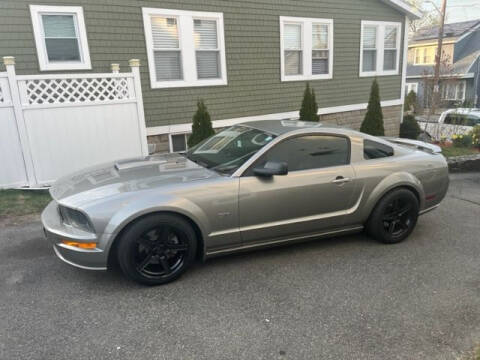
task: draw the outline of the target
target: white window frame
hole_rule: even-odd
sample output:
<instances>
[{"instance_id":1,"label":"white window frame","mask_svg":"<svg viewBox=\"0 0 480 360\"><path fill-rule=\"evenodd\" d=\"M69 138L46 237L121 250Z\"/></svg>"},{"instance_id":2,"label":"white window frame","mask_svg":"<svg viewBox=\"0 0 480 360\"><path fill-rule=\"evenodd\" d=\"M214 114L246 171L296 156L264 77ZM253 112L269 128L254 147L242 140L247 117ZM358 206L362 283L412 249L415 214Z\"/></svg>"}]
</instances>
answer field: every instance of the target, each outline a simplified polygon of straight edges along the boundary
<instances>
[{"instance_id":1,"label":"white window frame","mask_svg":"<svg viewBox=\"0 0 480 360\"><path fill-rule=\"evenodd\" d=\"M334 26L333 19L311 18L294 17L280 16L279 20L280 24L280 44L281 66L281 81L297 81L310 80L333 79L333 59L334 51L333 36ZM284 27L285 24L301 24L302 52L302 68L303 74L299 75L285 75L285 64L284 53L285 53L283 37ZM328 25L328 40L329 62L328 66L329 70L328 74L312 74L312 24L319 24Z\"/></svg>"},{"instance_id":2,"label":"white window frame","mask_svg":"<svg viewBox=\"0 0 480 360\"><path fill-rule=\"evenodd\" d=\"M91 70L91 64L87 36L86 28L84 20L83 8L78 6L56 6L34 5L30 5L30 11L36 47L40 71L84 70ZM74 20L79 43L80 61L49 62L44 36L44 30L41 15L74 15Z\"/></svg>"},{"instance_id":3,"label":"white window frame","mask_svg":"<svg viewBox=\"0 0 480 360\"><path fill-rule=\"evenodd\" d=\"M360 48L359 75L361 77L399 75L399 71L400 53L402 50L400 46L402 37L402 23L398 22L370 21L361 20ZM363 41L364 27L367 26L374 26L377 28L376 35L376 71L363 71ZM384 54L385 46L384 42L385 28L387 26L393 26L397 28L397 32L396 47L397 51L396 56L396 68L393 70L384 70Z\"/></svg>"},{"instance_id":4,"label":"white window frame","mask_svg":"<svg viewBox=\"0 0 480 360\"><path fill-rule=\"evenodd\" d=\"M190 11L142 7L146 45L149 69L151 88L169 88L186 87L209 86L227 85L227 74L225 48L223 13ZM152 32L151 29L151 16L156 16L175 17L177 21L183 78L182 80L168 80L156 81L154 54ZM195 19L206 20L215 20L217 24L218 47L220 51L219 59L220 65L221 77L213 79L198 79L197 75L196 56L196 50L194 42L194 26L193 22Z\"/></svg>"},{"instance_id":5,"label":"white window frame","mask_svg":"<svg viewBox=\"0 0 480 360\"><path fill-rule=\"evenodd\" d=\"M418 94L418 82L414 82L410 83L406 83L406 93L407 95L413 90L415 94Z\"/></svg>"},{"instance_id":6,"label":"white window frame","mask_svg":"<svg viewBox=\"0 0 480 360\"><path fill-rule=\"evenodd\" d=\"M186 151L188 151L188 138L190 134L191 136L191 132L178 132L176 133L170 133L168 134L169 144L169 152L172 153L178 153ZM173 149L173 143L172 136L177 136L179 135L183 135L185 138L185 150L177 151L174 152Z\"/></svg>"},{"instance_id":7,"label":"white window frame","mask_svg":"<svg viewBox=\"0 0 480 360\"><path fill-rule=\"evenodd\" d=\"M437 52L437 46L421 46L423 47L419 47L415 48L414 57L414 65L434 65ZM425 51L429 48L434 48L434 53L432 58L432 62L424 62L425 56ZM417 62L417 52L421 50L422 51L421 58L420 56L421 61L419 62Z\"/></svg>"},{"instance_id":8,"label":"white window frame","mask_svg":"<svg viewBox=\"0 0 480 360\"><path fill-rule=\"evenodd\" d=\"M461 80L457 82L449 82L445 83L442 93L442 100L451 101L464 101L466 97L466 82L465 80ZM455 98L449 98L447 97L448 93L448 89L446 88L449 86L455 86ZM458 98L459 86L463 86L463 96L462 98Z\"/></svg>"}]
</instances>

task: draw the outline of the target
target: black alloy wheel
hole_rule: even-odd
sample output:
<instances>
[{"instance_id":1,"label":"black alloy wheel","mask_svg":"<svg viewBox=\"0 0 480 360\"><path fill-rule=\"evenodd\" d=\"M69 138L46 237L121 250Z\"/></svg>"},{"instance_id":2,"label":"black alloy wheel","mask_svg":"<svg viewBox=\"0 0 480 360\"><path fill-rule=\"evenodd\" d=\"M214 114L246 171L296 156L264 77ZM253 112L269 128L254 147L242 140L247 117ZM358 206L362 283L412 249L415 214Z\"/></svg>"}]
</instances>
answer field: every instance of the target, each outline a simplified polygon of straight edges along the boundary
<instances>
[{"instance_id":1,"label":"black alloy wheel","mask_svg":"<svg viewBox=\"0 0 480 360\"><path fill-rule=\"evenodd\" d=\"M419 209L419 203L417 198L410 190L403 188L399 188L387 193L379 202L372 213L367 224L367 230L369 234L378 240L385 243L396 243L401 241L408 237L413 230L417 221Z\"/></svg>"},{"instance_id":2,"label":"black alloy wheel","mask_svg":"<svg viewBox=\"0 0 480 360\"><path fill-rule=\"evenodd\" d=\"M196 251L196 239L195 232L186 220L171 214L154 214L144 217L130 225L120 239L117 254L119 264L123 272L131 279L147 285L155 285L167 283L179 277L193 261Z\"/></svg>"},{"instance_id":3,"label":"black alloy wheel","mask_svg":"<svg viewBox=\"0 0 480 360\"><path fill-rule=\"evenodd\" d=\"M178 230L173 228L168 225L163 225L147 231L138 238L133 246L133 255L135 259L136 270L144 276L156 278L169 276L180 269L185 261L185 257L188 252L188 243L185 239L185 234Z\"/></svg>"}]
</instances>

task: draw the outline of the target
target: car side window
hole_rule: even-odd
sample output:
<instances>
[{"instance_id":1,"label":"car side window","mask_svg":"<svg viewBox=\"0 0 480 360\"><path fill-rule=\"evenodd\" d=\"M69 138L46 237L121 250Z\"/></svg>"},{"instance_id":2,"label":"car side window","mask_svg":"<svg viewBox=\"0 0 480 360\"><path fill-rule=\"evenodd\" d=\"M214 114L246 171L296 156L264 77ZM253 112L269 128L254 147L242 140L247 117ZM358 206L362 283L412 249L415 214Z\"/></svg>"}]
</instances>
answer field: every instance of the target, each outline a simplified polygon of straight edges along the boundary
<instances>
[{"instance_id":1,"label":"car side window","mask_svg":"<svg viewBox=\"0 0 480 360\"><path fill-rule=\"evenodd\" d=\"M371 159L375 159L387 157L392 156L394 155L394 151L393 148L387 145L377 142L370 140L365 139L364 142L364 159L368 160Z\"/></svg>"},{"instance_id":2,"label":"car side window","mask_svg":"<svg viewBox=\"0 0 480 360\"><path fill-rule=\"evenodd\" d=\"M288 172L295 171L344 165L349 164L350 158L350 143L348 138L341 136L312 135L300 136L288 139L277 144L252 165L245 175L249 176L253 174L253 167L262 167L267 161L284 162L288 163Z\"/></svg>"},{"instance_id":3,"label":"car side window","mask_svg":"<svg viewBox=\"0 0 480 360\"><path fill-rule=\"evenodd\" d=\"M444 120L444 124L452 124L452 116L449 114L447 114Z\"/></svg>"},{"instance_id":4,"label":"car side window","mask_svg":"<svg viewBox=\"0 0 480 360\"><path fill-rule=\"evenodd\" d=\"M466 125L469 126L477 126L475 125L480 124L480 118L474 115L468 115L467 118Z\"/></svg>"}]
</instances>

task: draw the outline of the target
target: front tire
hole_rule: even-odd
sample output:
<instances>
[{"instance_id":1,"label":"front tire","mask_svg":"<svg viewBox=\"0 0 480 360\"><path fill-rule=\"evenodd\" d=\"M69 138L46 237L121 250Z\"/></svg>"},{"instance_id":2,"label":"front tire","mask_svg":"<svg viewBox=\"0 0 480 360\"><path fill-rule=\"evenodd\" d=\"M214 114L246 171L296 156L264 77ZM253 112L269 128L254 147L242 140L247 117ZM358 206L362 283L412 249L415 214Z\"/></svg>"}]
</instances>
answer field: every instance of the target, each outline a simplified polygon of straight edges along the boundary
<instances>
[{"instance_id":1,"label":"front tire","mask_svg":"<svg viewBox=\"0 0 480 360\"><path fill-rule=\"evenodd\" d=\"M148 285L158 285L167 283L176 279L189 267L195 258L197 242L195 231L189 223L179 216L168 214L151 214L138 220L128 227L119 240L117 251L117 257L120 267L125 275L136 282Z\"/></svg>"},{"instance_id":2,"label":"front tire","mask_svg":"<svg viewBox=\"0 0 480 360\"><path fill-rule=\"evenodd\" d=\"M417 221L419 209L419 202L416 196L409 190L404 188L400 188L387 193L378 203L372 213L367 223L367 231L370 236L381 242L390 244L400 242L407 238L413 230Z\"/></svg>"}]
</instances>

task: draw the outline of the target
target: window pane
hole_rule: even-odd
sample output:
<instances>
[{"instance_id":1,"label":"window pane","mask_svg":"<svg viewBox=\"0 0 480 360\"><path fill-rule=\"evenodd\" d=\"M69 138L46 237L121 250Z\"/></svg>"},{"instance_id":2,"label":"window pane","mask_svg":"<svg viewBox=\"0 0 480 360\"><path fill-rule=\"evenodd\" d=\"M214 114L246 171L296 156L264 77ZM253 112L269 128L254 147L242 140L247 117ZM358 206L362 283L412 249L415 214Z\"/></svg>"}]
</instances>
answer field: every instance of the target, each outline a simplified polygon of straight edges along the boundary
<instances>
[{"instance_id":1,"label":"window pane","mask_svg":"<svg viewBox=\"0 0 480 360\"><path fill-rule=\"evenodd\" d=\"M464 83L458 83L457 86L457 94L456 99L458 100L462 100L464 96Z\"/></svg>"},{"instance_id":2,"label":"window pane","mask_svg":"<svg viewBox=\"0 0 480 360\"><path fill-rule=\"evenodd\" d=\"M153 16L151 19L152 30L153 44L154 48L179 48L179 42L177 22L177 18L167 18L163 17Z\"/></svg>"},{"instance_id":3,"label":"window pane","mask_svg":"<svg viewBox=\"0 0 480 360\"><path fill-rule=\"evenodd\" d=\"M394 153L393 148L387 145L375 142L375 141L368 140L364 140L364 158L367 159L374 159L386 157L393 156Z\"/></svg>"},{"instance_id":4,"label":"window pane","mask_svg":"<svg viewBox=\"0 0 480 360\"><path fill-rule=\"evenodd\" d=\"M74 15L42 15L42 19L43 23L45 38L76 38L76 35L74 19Z\"/></svg>"},{"instance_id":5,"label":"window pane","mask_svg":"<svg viewBox=\"0 0 480 360\"><path fill-rule=\"evenodd\" d=\"M375 71L376 69L376 50L364 50L363 52L363 56L362 71Z\"/></svg>"},{"instance_id":6,"label":"window pane","mask_svg":"<svg viewBox=\"0 0 480 360\"><path fill-rule=\"evenodd\" d=\"M284 48L287 50L298 50L302 49L301 36L301 25L299 24L285 24L284 27Z\"/></svg>"},{"instance_id":7,"label":"window pane","mask_svg":"<svg viewBox=\"0 0 480 360\"><path fill-rule=\"evenodd\" d=\"M385 50L384 53L384 70L395 70L396 68L396 55L397 51L395 50Z\"/></svg>"},{"instance_id":8,"label":"window pane","mask_svg":"<svg viewBox=\"0 0 480 360\"><path fill-rule=\"evenodd\" d=\"M204 20L194 19L194 40L196 49L217 49L217 24L215 20Z\"/></svg>"},{"instance_id":9,"label":"window pane","mask_svg":"<svg viewBox=\"0 0 480 360\"><path fill-rule=\"evenodd\" d=\"M349 144L347 138L332 136L303 136L284 141L272 148L262 159L259 164L261 166L268 161L283 161L287 162L289 171L294 171L342 165L348 164L349 156Z\"/></svg>"},{"instance_id":10,"label":"window pane","mask_svg":"<svg viewBox=\"0 0 480 360\"><path fill-rule=\"evenodd\" d=\"M199 79L212 78L220 78L219 57L219 51L197 51L196 54L197 70L197 74Z\"/></svg>"},{"instance_id":11,"label":"window pane","mask_svg":"<svg viewBox=\"0 0 480 360\"><path fill-rule=\"evenodd\" d=\"M376 36L377 28L374 26L365 26L363 30L363 48L366 49L375 49L376 47Z\"/></svg>"},{"instance_id":12,"label":"window pane","mask_svg":"<svg viewBox=\"0 0 480 360\"><path fill-rule=\"evenodd\" d=\"M447 85L447 99L455 100L455 95L456 89L455 84L450 83L448 84Z\"/></svg>"},{"instance_id":13,"label":"window pane","mask_svg":"<svg viewBox=\"0 0 480 360\"><path fill-rule=\"evenodd\" d=\"M329 72L329 63L328 59L329 51L327 50L315 50L313 51L312 52L312 74L328 74Z\"/></svg>"},{"instance_id":14,"label":"window pane","mask_svg":"<svg viewBox=\"0 0 480 360\"><path fill-rule=\"evenodd\" d=\"M415 49L415 64L418 64L422 62L422 50L421 48L419 49Z\"/></svg>"},{"instance_id":15,"label":"window pane","mask_svg":"<svg viewBox=\"0 0 480 360\"><path fill-rule=\"evenodd\" d=\"M52 38L48 39L45 39L48 60L53 62L58 61L81 61L80 56L78 43L78 39L67 39Z\"/></svg>"},{"instance_id":16,"label":"window pane","mask_svg":"<svg viewBox=\"0 0 480 360\"><path fill-rule=\"evenodd\" d=\"M181 51L154 51L154 57L156 77L157 81L166 80L181 80L183 77L182 73L181 60Z\"/></svg>"},{"instance_id":17,"label":"window pane","mask_svg":"<svg viewBox=\"0 0 480 360\"><path fill-rule=\"evenodd\" d=\"M397 28L395 27L390 26L386 26L385 29L384 48L396 48L397 40Z\"/></svg>"},{"instance_id":18,"label":"window pane","mask_svg":"<svg viewBox=\"0 0 480 360\"><path fill-rule=\"evenodd\" d=\"M285 51L285 75L301 75L302 73L302 52L300 51Z\"/></svg>"},{"instance_id":19,"label":"window pane","mask_svg":"<svg viewBox=\"0 0 480 360\"><path fill-rule=\"evenodd\" d=\"M186 151L186 138L185 134L181 134L177 135L173 135L171 136L172 144L172 150L173 152L177 152Z\"/></svg>"},{"instance_id":20,"label":"window pane","mask_svg":"<svg viewBox=\"0 0 480 360\"><path fill-rule=\"evenodd\" d=\"M328 49L328 25L322 24L313 24L312 27L312 48L315 49Z\"/></svg>"}]
</instances>

